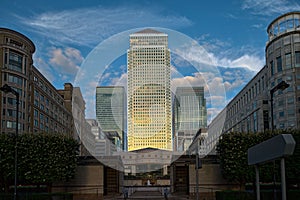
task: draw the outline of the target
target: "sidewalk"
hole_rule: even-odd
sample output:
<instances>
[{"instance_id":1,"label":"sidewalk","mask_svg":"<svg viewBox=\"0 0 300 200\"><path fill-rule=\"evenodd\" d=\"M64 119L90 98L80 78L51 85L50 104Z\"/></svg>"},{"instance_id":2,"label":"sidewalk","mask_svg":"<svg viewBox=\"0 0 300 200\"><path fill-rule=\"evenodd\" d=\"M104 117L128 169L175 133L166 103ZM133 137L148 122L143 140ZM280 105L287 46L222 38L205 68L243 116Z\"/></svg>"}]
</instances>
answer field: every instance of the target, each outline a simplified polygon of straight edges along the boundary
<instances>
[{"instance_id":1,"label":"sidewalk","mask_svg":"<svg viewBox=\"0 0 300 200\"><path fill-rule=\"evenodd\" d=\"M147 191L137 191L127 198L127 200L145 200L149 199L158 200L165 200L165 199L161 193L157 191L145 192ZM189 199L188 195L183 195L169 194L168 196L168 200L184 200ZM104 197L105 200L124 200L123 195L118 195L120 196L110 197Z\"/></svg>"}]
</instances>

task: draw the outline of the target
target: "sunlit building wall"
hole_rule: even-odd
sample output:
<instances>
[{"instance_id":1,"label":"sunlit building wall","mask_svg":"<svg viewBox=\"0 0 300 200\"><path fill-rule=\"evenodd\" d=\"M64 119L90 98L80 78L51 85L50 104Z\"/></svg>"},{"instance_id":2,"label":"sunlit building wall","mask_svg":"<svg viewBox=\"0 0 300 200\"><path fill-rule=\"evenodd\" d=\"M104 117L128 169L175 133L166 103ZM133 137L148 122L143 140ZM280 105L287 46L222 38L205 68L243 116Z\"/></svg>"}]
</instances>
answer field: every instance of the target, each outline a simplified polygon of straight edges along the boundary
<instances>
[{"instance_id":1,"label":"sunlit building wall","mask_svg":"<svg viewBox=\"0 0 300 200\"><path fill-rule=\"evenodd\" d=\"M128 81L127 104L128 102L128 150L131 151L149 147L167 150L172 150L172 126L170 80L170 51L168 48L168 35L151 29L146 29L130 35L130 48L127 53Z\"/></svg>"}]
</instances>

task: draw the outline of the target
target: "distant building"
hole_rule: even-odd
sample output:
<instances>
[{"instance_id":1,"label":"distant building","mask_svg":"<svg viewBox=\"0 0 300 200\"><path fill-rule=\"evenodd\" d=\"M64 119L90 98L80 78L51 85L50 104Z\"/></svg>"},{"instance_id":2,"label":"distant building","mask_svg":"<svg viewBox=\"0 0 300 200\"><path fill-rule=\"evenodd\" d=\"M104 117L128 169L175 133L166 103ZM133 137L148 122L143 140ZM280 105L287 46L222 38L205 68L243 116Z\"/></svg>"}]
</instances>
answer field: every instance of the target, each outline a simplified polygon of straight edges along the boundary
<instances>
[{"instance_id":1,"label":"distant building","mask_svg":"<svg viewBox=\"0 0 300 200\"><path fill-rule=\"evenodd\" d=\"M82 95L81 91L79 87L75 87L70 83L65 83L64 85L64 89L62 89L58 90L58 92L64 100L65 107L72 113L73 119L72 117L73 129L73 134L72 136L81 144L80 147L80 155L89 155L88 149L85 147L87 146L91 143L93 143L94 137L93 138L90 132L90 128L85 119L85 102Z\"/></svg>"},{"instance_id":2,"label":"distant building","mask_svg":"<svg viewBox=\"0 0 300 200\"><path fill-rule=\"evenodd\" d=\"M214 146L221 134L231 132L247 132L252 133L275 129L300 129L300 12L291 12L280 16L270 23L267 29L268 39L265 51L266 55L266 64L255 76L229 103L226 107L210 124L208 130L208 136L207 141L209 145ZM290 86L286 88L281 88L277 86L283 81ZM271 97L272 91L275 91ZM221 120L222 118L226 121Z\"/></svg>"},{"instance_id":3,"label":"distant building","mask_svg":"<svg viewBox=\"0 0 300 200\"><path fill-rule=\"evenodd\" d=\"M35 51L35 47L32 41L22 34L12 30L4 28L0 28L0 64L1 68L0 75L0 83L2 87L6 83L19 93L20 97L19 114L19 133L37 133L41 132L52 133L63 133L70 136L73 136L73 126L72 113L65 107L65 103L63 98L54 87L38 70L33 64L32 56ZM1 118L0 129L1 133L15 132L16 124L16 103L15 96L9 93L0 92L0 102Z\"/></svg>"},{"instance_id":4,"label":"distant building","mask_svg":"<svg viewBox=\"0 0 300 200\"><path fill-rule=\"evenodd\" d=\"M93 138L92 143L89 143L90 146L88 148L91 154L92 155L96 157L103 156L111 156L115 153L117 152L117 148L114 142L115 140L114 136L112 136L111 137L110 132L103 132L100 127L96 119L88 119L86 120L89 125ZM116 134L118 133L116 132L112 132Z\"/></svg>"},{"instance_id":5,"label":"distant building","mask_svg":"<svg viewBox=\"0 0 300 200\"><path fill-rule=\"evenodd\" d=\"M101 129L104 133L115 133L110 135L113 143L118 150L124 149L124 143L123 138L124 140L125 122L125 88L121 86L98 86L96 89L96 117L99 125Z\"/></svg>"},{"instance_id":6,"label":"distant building","mask_svg":"<svg viewBox=\"0 0 300 200\"><path fill-rule=\"evenodd\" d=\"M156 148L166 150L172 150L172 116L171 111L170 72L170 51L168 48L168 35L152 29L146 29L130 35L130 47L127 53L128 89L127 95L128 111L128 150L131 151L146 148Z\"/></svg>"},{"instance_id":7,"label":"distant building","mask_svg":"<svg viewBox=\"0 0 300 200\"><path fill-rule=\"evenodd\" d=\"M187 151L194 138L199 129L207 128L207 116L206 101L204 97L204 87L177 87L175 94L174 107L175 129L174 134L175 132L174 141L174 150L179 151Z\"/></svg>"}]
</instances>

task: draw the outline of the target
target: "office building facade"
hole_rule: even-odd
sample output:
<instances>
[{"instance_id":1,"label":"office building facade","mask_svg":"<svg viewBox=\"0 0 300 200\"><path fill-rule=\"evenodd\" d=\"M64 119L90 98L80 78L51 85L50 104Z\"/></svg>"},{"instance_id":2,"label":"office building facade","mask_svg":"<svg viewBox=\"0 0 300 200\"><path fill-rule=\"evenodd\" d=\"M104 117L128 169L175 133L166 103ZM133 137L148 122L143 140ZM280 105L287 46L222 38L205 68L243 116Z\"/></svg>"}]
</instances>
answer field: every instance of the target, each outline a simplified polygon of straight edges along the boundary
<instances>
[{"instance_id":1,"label":"office building facade","mask_svg":"<svg viewBox=\"0 0 300 200\"><path fill-rule=\"evenodd\" d=\"M268 39L265 50L266 64L255 76L230 102L226 107L211 123L208 130L208 143L215 144L219 136L224 133L231 132L261 132L265 130L280 129L300 129L300 12L291 12L280 16L270 23L267 29ZM225 124L219 124L224 122L220 118L225 118ZM283 82L287 87L281 87Z\"/></svg>"},{"instance_id":2,"label":"office building facade","mask_svg":"<svg viewBox=\"0 0 300 200\"><path fill-rule=\"evenodd\" d=\"M174 120L175 124L174 137L174 150L179 151L186 151L191 144L196 134L199 130L207 127L207 116L206 101L204 97L204 87L177 87L176 89L174 103Z\"/></svg>"},{"instance_id":3,"label":"office building facade","mask_svg":"<svg viewBox=\"0 0 300 200\"><path fill-rule=\"evenodd\" d=\"M121 86L98 86L96 89L96 116L99 125L102 131L114 139L111 140L116 147L118 151L124 149L124 140L123 142L125 131L125 108L126 110L125 101L125 88Z\"/></svg>"},{"instance_id":4,"label":"office building facade","mask_svg":"<svg viewBox=\"0 0 300 200\"><path fill-rule=\"evenodd\" d=\"M67 109L65 99L50 82L32 65L31 76L34 79L30 81L30 92L28 96L30 98L29 103L29 110L30 108L28 119L30 123L28 128L28 132L33 132L38 133L42 132L51 133L62 133L67 135L73 137L74 131L73 132L74 125L73 121L72 112Z\"/></svg>"},{"instance_id":5,"label":"office building facade","mask_svg":"<svg viewBox=\"0 0 300 200\"><path fill-rule=\"evenodd\" d=\"M167 150L172 150L172 124L171 103L170 80L170 51L168 48L168 35L151 29L146 29L130 35L130 47L127 53L128 90L127 92L128 114L128 149L129 151L147 148L155 148Z\"/></svg>"},{"instance_id":6,"label":"office building facade","mask_svg":"<svg viewBox=\"0 0 300 200\"><path fill-rule=\"evenodd\" d=\"M62 133L68 135L73 135L73 130L72 113L66 109L64 99L57 91L54 87L38 70L33 64L32 56L35 51L35 47L32 41L21 33L5 28L0 28L0 61L1 65L0 78L0 82L1 86L7 84L19 93L20 100L19 109L19 133L38 133L42 132L51 133ZM0 126L1 133L15 132L16 124L16 97L9 93L0 92L0 105L1 113L0 117L1 121Z\"/></svg>"}]
</instances>

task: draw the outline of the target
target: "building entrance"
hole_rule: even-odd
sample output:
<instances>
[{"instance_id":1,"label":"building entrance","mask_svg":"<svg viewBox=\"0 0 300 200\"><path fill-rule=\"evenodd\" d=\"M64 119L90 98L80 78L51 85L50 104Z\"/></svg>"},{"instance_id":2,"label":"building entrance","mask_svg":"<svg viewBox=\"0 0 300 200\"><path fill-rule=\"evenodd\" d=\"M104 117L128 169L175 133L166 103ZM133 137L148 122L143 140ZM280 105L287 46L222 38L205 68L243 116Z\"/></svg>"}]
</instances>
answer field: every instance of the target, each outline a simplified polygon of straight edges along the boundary
<instances>
[{"instance_id":1,"label":"building entrance","mask_svg":"<svg viewBox=\"0 0 300 200\"><path fill-rule=\"evenodd\" d=\"M175 169L175 174L174 191L177 192L187 194L189 194L189 169L188 165L179 165L174 167Z\"/></svg>"}]
</instances>

